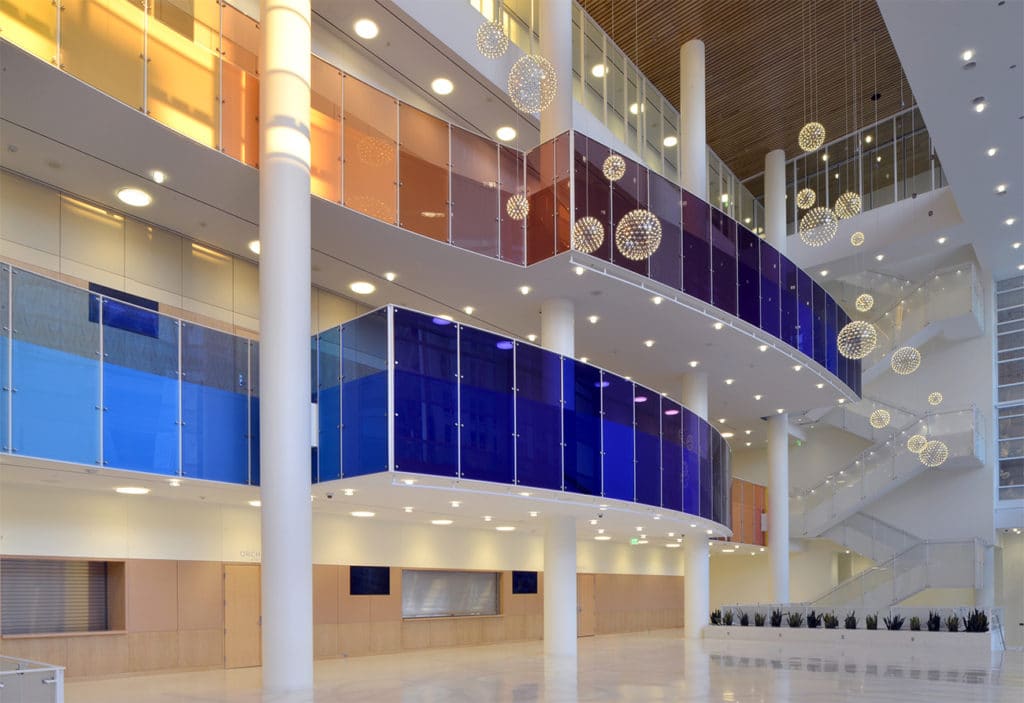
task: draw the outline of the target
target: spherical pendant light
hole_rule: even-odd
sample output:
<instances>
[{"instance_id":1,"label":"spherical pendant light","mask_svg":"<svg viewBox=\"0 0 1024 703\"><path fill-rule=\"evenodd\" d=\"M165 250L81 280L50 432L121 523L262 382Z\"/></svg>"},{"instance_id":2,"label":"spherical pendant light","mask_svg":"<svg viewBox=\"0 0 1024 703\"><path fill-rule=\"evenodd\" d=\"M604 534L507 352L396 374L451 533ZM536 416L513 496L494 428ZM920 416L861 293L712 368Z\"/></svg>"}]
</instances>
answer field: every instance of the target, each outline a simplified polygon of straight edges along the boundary
<instances>
[{"instance_id":1,"label":"spherical pendant light","mask_svg":"<svg viewBox=\"0 0 1024 703\"><path fill-rule=\"evenodd\" d=\"M617 181L625 175L626 167L625 159L617 154L612 154L605 159L602 167L602 171L607 179L612 182Z\"/></svg>"},{"instance_id":2,"label":"spherical pendant light","mask_svg":"<svg viewBox=\"0 0 1024 703\"><path fill-rule=\"evenodd\" d=\"M496 21L485 21L478 29L476 37L477 48L484 57L491 59L495 59L499 58L505 54L509 47L509 38L505 33L501 24Z\"/></svg>"},{"instance_id":3,"label":"spherical pendant light","mask_svg":"<svg viewBox=\"0 0 1024 703\"><path fill-rule=\"evenodd\" d=\"M629 212L620 220L615 230L615 243L618 250L625 258L632 260L643 260L649 258L659 247L662 235L662 228L659 220L653 213L644 209L637 209Z\"/></svg>"},{"instance_id":4,"label":"spherical pendant light","mask_svg":"<svg viewBox=\"0 0 1024 703\"><path fill-rule=\"evenodd\" d=\"M873 296L867 293L863 293L856 298L855 303L856 309L861 312L866 312L872 309L874 302Z\"/></svg>"},{"instance_id":5,"label":"spherical pendant light","mask_svg":"<svg viewBox=\"0 0 1024 703\"><path fill-rule=\"evenodd\" d=\"M798 208L803 209L807 209L813 206L816 201L816 194L814 190L810 188L803 188L797 193L796 200Z\"/></svg>"},{"instance_id":6,"label":"spherical pendant light","mask_svg":"<svg viewBox=\"0 0 1024 703\"><path fill-rule=\"evenodd\" d=\"M873 324L858 320L845 325L840 331L837 338L838 351L845 357L851 359L863 359L874 350L877 345L877 332Z\"/></svg>"},{"instance_id":7,"label":"spherical pendant light","mask_svg":"<svg viewBox=\"0 0 1024 703\"><path fill-rule=\"evenodd\" d=\"M557 80L554 68L550 62L541 55L529 54L518 59L513 65L508 76L507 87L513 103L520 111L531 114L539 113L548 107L554 99L557 89Z\"/></svg>"},{"instance_id":8,"label":"spherical pendant light","mask_svg":"<svg viewBox=\"0 0 1024 703\"><path fill-rule=\"evenodd\" d=\"M873 411L869 417L869 421L872 427L876 429L881 429L887 427L891 420L891 416L888 410L879 408Z\"/></svg>"},{"instance_id":9,"label":"spherical pendant light","mask_svg":"<svg viewBox=\"0 0 1024 703\"><path fill-rule=\"evenodd\" d=\"M893 352L890 364L893 371L899 375L907 375L911 374L919 368L921 361L921 354L915 347L905 346L899 348Z\"/></svg>"},{"instance_id":10,"label":"spherical pendant light","mask_svg":"<svg viewBox=\"0 0 1024 703\"><path fill-rule=\"evenodd\" d=\"M803 151L810 152L817 150L825 143L826 133L824 126L818 122L809 122L802 127L798 135L798 144Z\"/></svg>"},{"instance_id":11,"label":"spherical pendant light","mask_svg":"<svg viewBox=\"0 0 1024 703\"><path fill-rule=\"evenodd\" d=\"M928 467L937 467L943 464L947 460L949 453L947 445L943 442L936 440L928 442L918 454L920 462Z\"/></svg>"},{"instance_id":12,"label":"spherical pendant light","mask_svg":"<svg viewBox=\"0 0 1024 703\"><path fill-rule=\"evenodd\" d=\"M529 202L525 195L517 193L509 197L506 203L506 210L508 214L512 219L522 221L529 215Z\"/></svg>"},{"instance_id":13,"label":"spherical pendant light","mask_svg":"<svg viewBox=\"0 0 1024 703\"><path fill-rule=\"evenodd\" d=\"M835 215L840 219L848 219L853 217L860 213L862 209L862 201L860 195L851 191L848 191L841 194L836 201L834 208Z\"/></svg>"},{"instance_id":14,"label":"spherical pendant light","mask_svg":"<svg viewBox=\"0 0 1024 703\"><path fill-rule=\"evenodd\" d=\"M605 237L604 225L597 219L591 216L585 216L574 223L572 235L572 245L574 249L580 252L589 254L594 252L603 244Z\"/></svg>"},{"instance_id":15,"label":"spherical pendant light","mask_svg":"<svg viewBox=\"0 0 1024 703\"><path fill-rule=\"evenodd\" d=\"M819 205L807 211L801 218L799 222L799 236L804 243L813 247L820 247L832 240L838 231L838 222L830 209Z\"/></svg>"},{"instance_id":16,"label":"spherical pendant light","mask_svg":"<svg viewBox=\"0 0 1024 703\"><path fill-rule=\"evenodd\" d=\"M928 395L928 403L933 406L936 406L942 403L943 399L942 393L938 392L934 392Z\"/></svg>"},{"instance_id":17,"label":"spherical pendant light","mask_svg":"<svg viewBox=\"0 0 1024 703\"><path fill-rule=\"evenodd\" d=\"M852 232L850 240L852 246L858 247L864 244L865 238L864 232L857 231L853 233Z\"/></svg>"},{"instance_id":18,"label":"spherical pendant light","mask_svg":"<svg viewBox=\"0 0 1024 703\"><path fill-rule=\"evenodd\" d=\"M928 443L928 440L923 435L915 434L908 439L906 447L909 451L915 454L919 454L925 447Z\"/></svg>"}]
</instances>

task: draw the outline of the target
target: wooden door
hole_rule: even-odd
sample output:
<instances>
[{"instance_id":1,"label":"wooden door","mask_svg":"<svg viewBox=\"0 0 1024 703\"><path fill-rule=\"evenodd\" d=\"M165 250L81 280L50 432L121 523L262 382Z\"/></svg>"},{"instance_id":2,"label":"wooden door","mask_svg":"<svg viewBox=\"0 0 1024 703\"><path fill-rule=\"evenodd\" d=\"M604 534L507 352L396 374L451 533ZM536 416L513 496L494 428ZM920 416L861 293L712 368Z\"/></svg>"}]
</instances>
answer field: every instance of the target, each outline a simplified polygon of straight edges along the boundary
<instances>
[{"instance_id":1,"label":"wooden door","mask_svg":"<svg viewBox=\"0 0 1024 703\"><path fill-rule=\"evenodd\" d=\"M596 624L595 589L595 574L577 574L577 583L578 615L577 632L579 637L594 636Z\"/></svg>"},{"instance_id":2,"label":"wooden door","mask_svg":"<svg viewBox=\"0 0 1024 703\"><path fill-rule=\"evenodd\" d=\"M261 597L260 566L256 564L224 564L224 619L225 635L224 646L225 668L238 668L259 666L261 662Z\"/></svg>"}]
</instances>

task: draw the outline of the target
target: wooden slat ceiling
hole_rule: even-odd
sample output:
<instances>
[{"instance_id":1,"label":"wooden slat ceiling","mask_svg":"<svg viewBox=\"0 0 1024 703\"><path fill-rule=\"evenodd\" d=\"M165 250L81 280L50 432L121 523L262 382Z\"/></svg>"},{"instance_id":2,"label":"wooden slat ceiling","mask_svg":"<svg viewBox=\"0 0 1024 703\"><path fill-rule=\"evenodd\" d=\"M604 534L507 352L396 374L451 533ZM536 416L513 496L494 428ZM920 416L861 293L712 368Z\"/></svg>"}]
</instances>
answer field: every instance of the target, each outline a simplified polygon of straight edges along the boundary
<instances>
[{"instance_id":1,"label":"wooden slat ceiling","mask_svg":"<svg viewBox=\"0 0 1024 703\"><path fill-rule=\"evenodd\" d=\"M875 0L581 0L581 4L673 105L679 106L679 46L691 39L703 39L706 49L707 142L741 180L762 171L765 153L783 147L789 159L800 153L796 136L805 122L815 116L826 128L828 141L854 130L853 72L856 65L860 127L881 118L914 104L899 61ZM812 58L814 48L817 52L816 70L817 114L810 110L806 86L815 63ZM878 102L870 99L876 91L882 94Z\"/></svg>"}]
</instances>

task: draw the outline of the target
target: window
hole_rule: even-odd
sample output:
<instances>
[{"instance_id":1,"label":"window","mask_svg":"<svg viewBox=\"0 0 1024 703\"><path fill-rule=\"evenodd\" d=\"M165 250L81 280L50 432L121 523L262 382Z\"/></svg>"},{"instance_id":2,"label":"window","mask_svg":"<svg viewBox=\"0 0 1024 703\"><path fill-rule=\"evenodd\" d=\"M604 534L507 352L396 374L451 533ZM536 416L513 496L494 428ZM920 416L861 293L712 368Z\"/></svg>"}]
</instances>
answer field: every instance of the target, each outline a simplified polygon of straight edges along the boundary
<instances>
[{"instance_id":1,"label":"window","mask_svg":"<svg viewBox=\"0 0 1024 703\"><path fill-rule=\"evenodd\" d=\"M513 595L526 594L537 594L538 590L538 572L534 571L512 571L512 591Z\"/></svg>"},{"instance_id":2,"label":"window","mask_svg":"<svg viewBox=\"0 0 1024 703\"><path fill-rule=\"evenodd\" d=\"M390 595L390 567L350 566L350 595Z\"/></svg>"},{"instance_id":3,"label":"window","mask_svg":"<svg viewBox=\"0 0 1024 703\"><path fill-rule=\"evenodd\" d=\"M41 634L104 631L123 628L123 598L124 562L5 558L0 561L0 615L2 635Z\"/></svg>"},{"instance_id":4,"label":"window","mask_svg":"<svg viewBox=\"0 0 1024 703\"><path fill-rule=\"evenodd\" d=\"M498 615L499 573L488 572L431 571L404 570L402 576L402 609L404 618Z\"/></svg>"},{"instance_id":5,"label":"window","mask_svg":"<svg viewBox=\"0 0 1024 703\"><path fill-rule=\"evenodd\" d=\"M997 329L997 400L999 499L1004 500L1024 499L1024 276L1017 276L997 283L996 303Z\"/></svg>"}]
</instances>

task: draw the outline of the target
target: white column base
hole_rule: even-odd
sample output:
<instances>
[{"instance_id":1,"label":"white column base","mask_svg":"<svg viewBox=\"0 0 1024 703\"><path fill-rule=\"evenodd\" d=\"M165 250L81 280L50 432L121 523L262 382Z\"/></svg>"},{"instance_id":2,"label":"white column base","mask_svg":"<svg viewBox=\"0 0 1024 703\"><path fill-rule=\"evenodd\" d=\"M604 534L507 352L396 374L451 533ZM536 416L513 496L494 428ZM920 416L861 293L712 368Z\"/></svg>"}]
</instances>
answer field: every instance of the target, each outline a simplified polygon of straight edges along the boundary
<instances>
[{"instance_id":1,"label":"white column base","mask_svg":"<svg viewBox=\"0 0 1024 703\"><path fill-rule=\"evenodd\" d=\"M577 619L578 615L576 560L576 526L574 518L566 516L552 516L547 519L544 540L543 609L544 635L544 653L546 657L575 658L577 654Z\"/></svg>"},{"instance_id":2,"label":"white column base","mask_svg":"<svg viewBox=\"0 0 1024 703\"><path fill-rule=\"evenodd\" d=\"M710 570L708 542L704 536L692 533L684 538L684 631L686 639L701 639L704 628L709 624L710 612L709 600L710 586Z\"/></svg>"}]
</instances>

